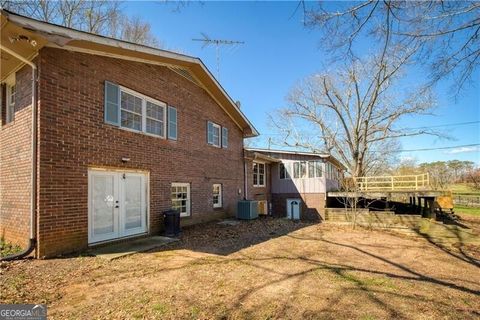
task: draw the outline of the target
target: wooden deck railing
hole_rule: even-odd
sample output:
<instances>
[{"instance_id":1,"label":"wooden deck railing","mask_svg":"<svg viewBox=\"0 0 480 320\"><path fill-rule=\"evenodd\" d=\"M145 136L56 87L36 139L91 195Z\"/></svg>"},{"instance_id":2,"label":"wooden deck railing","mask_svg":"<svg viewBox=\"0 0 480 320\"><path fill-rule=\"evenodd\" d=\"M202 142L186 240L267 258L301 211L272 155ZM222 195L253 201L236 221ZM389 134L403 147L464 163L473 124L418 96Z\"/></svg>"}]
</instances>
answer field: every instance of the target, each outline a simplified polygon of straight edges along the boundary
<instances>
[{"instance_id":1,"label":"wooden deck railing","mask_svg":"<svg viewBox=\"0 0 480 320\"><path fill-rule=\"evenodd\" d=\"M429 173L417 175L389 176L380 176L360 177L356 178L356 185L359 191L394 191L417 190L425 190L430 187L429 178Z\"/></svg>"}]
</instances>

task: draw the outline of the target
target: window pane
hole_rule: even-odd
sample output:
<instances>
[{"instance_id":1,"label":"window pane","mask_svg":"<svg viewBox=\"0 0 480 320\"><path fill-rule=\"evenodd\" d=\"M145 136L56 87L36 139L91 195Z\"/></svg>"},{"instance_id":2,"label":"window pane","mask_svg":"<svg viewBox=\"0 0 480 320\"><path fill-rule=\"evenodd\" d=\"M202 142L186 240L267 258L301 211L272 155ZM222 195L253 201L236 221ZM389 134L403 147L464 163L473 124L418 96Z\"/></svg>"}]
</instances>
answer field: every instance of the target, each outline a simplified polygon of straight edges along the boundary
<instances>
[{"instance_id":1,"label":"window pane","mask_svg":"<svg viewBox=\"0 0 480 320\"><path fill-rule=\"evenodd\" d=\"M259 172L260 174L264 174L265 170L265 164L259 164Z\"/></svg>"},{"instance_id":2,"label":"window pane","mask_svg":"<svg viewBox=\"0 0 480 320\"><path fill-rule=\"evenodd\" d=\"M158 121L147 118L146 121L146 132L157 135L162 136L163 136L163 122Z\"/></svg>"},{"instance_id":3,"label":"window pane","mask_svg":"<svg viewBox=\"0 0 480 320\"><path fill-rule=\"evenodd\" d=\"M300 176L301 178L305 178L306 176L306 162L302 161L301 163L300 161Z\"/></svg>"},{"instance_id":4,"label":"window pane","mask_svg":"<svg viewBox=\"0 0 480 320\"><path fill-rule=\"evenodd\" d=\"M264 175L262 174L260 175L259 176L259 185L262 185L263 187L264 183Z\"/></svg>"},{"instance_id":5,"label":"window pane","mask_svg":"<svg viewBox=\"0 0 480 320\"><path fill-rule=\"evenodd\" d=\"M147 117L162 121L163 123L164 115L164 107L157 105L151 102L147 101L146 104L146 113Z\"/></svg>"},{"instance_id":6,"label":"window pane","mask_svg":"<svg viewBox=\"0 0 480 320\"><path fill-rule=\"evenodd\" d=\"M322 177L322 162L320 161L316 161L315 169L316 173L316 177Z\"/></svg>"},{"instance_id":7,"label":"window pane","mask_svg":"<svg viewBox=\"0 0 480 320\"><path fill-rule=\"evenodd\" d=\"M122 110L121 117L121 125L124 127L130 128L136 130L141 131L142 125L142 119L141 115L139 115L129 112Z\"/></svg>"},{"instance_id":8,"label":"window pane","mask_svg":"<svg viewBox=\"0 0 480 320\"><path fill-rule=\"evenodd\" d=\"M213 144L217 146L220 146L220 128L215 126L213 128Z\"/></svg>"},{"instance_id":9,"label":"window pane","mask_svg":"<svg viewBox=\"0 0 480 320\"><path fill-rule=\"evenodd\" d=\"M299 166L300 166L299 162L294 162L293 164L294 174L294 178L299 178Z\"/></svg>"},{"instance_id":10,"label":"window pane","mask_svg":"<svg viewBox=\"0 0 480 320\"><path fill-rule=\"evenodd\" d=\"M123 109L140 114L142 113L142 99L122 91L121 96L121 105L122 109Z\"/></svg>"},{"instance_id":11,"label":"window pane","mask_svg":"<svg viewBox=\"0 0 480 320\"><path fill-rule=\"evenodd\" d=\"M285 179L286 177L285 171L285 167L283 163L280 163L279 166L279 171L280 179Z\"/></svg>"},{"instance_id":12,"label":"window pane","mask_svg":"<svg viewBox=\"0 0 480 320\"><path fill-rule=\"evenodd\" d=\"M315 176L315 172L314 167L315 169L315 163L317 162L313 161L309 161L308 164L308 177L310 178L314 178Z\"/></svg>"}]
</instances>

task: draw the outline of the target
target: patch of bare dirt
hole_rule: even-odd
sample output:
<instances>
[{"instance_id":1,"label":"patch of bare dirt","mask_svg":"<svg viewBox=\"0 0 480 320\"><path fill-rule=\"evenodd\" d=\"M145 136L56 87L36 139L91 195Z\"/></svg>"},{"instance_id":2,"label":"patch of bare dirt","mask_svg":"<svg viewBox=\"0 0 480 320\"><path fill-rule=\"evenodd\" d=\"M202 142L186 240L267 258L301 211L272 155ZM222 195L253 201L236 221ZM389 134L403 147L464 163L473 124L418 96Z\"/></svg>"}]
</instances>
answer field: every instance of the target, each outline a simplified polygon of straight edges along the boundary
<instances>
[{"instance_id":1,"label":"patch of bare dirt","mask_svg":"<svg viewBox=\"0 0 480 320\"><path fill-rule=\"evenodd\" d=\"M299 319L383 319L387 318L404 319L474 319L480 317L480 274L478 266L466 259L450 254L422 238L411 238L387 232L363 230L325 224L295 223L287 220L266 218L242 223L235 226L226 226L213 223L192 227L185 230L180 241L156 251L134 255L108 262L92 257L79 257L38 261L33 260L3 264L0 269L0 300L4 303L47 303L51 319L169 319L180 318L203 319L262 319L266 318Z\"/></svg>"}]
</instances>

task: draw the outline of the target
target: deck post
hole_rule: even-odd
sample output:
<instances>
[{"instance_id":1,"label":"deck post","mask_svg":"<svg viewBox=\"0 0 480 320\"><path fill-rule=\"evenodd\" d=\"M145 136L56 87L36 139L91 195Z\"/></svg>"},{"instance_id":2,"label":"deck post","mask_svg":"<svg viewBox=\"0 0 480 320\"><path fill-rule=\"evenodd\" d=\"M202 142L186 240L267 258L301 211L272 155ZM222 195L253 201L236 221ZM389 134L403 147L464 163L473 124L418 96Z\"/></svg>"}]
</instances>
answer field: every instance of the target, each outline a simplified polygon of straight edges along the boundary
<instances>
[{"instance_id":1,"label":"deck post","mask_svg":"<svg viewBox=\"0 0 480 320\"><path fill-rule=\"evenodd\" d=\"M434 209L434 199L429 198L428 201L426 198L428 205L428 210L427 212L428 218L432 219L436 219L436 215Z\"/></svg>"}]
</instances>

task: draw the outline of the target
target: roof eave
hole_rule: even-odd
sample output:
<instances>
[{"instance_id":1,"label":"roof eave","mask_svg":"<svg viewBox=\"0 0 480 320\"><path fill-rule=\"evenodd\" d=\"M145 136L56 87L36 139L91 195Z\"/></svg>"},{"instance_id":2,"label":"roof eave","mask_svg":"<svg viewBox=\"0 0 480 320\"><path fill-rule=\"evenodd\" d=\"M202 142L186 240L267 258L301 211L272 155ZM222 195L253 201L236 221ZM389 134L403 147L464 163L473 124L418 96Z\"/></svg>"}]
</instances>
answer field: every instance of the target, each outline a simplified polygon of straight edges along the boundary
<instances>
[{"instance_id":1,"label":"roof eave","mask_svg":"<svg viewBox=\"0 0 480 320\"><path fill-rule=\"evenodd\" d=\"M243 137L254 137L260 134L253 125L238 107L237 105L211 73L200 58L146 46L90 33L36 20L13 13L0 8L0 14L7 17L7 20L23 28L28 31L38 33L52 43L60 47L71 46L79 46L79 42L85 42L94 43L105 46L114 47L132 52L136 52L153 56L160 57L168 64L177 65L190 68L202 72L206 75L203 80L208 81L207 85L216 92L208 94L216 94L232 110L239 118L234 120L243 132ZM233 118L226 109L225 111ZM218 99L213 99L218 103Z\"/></svg>"}]
</instances>

